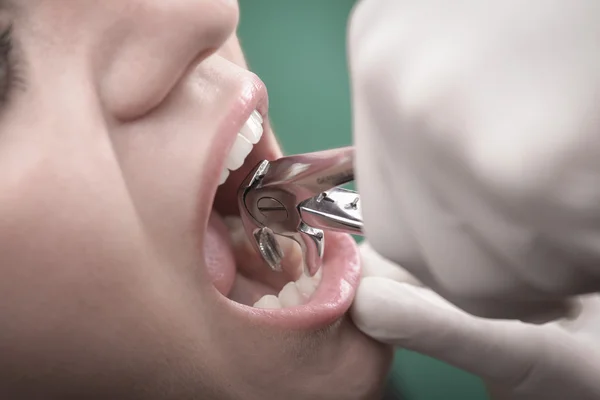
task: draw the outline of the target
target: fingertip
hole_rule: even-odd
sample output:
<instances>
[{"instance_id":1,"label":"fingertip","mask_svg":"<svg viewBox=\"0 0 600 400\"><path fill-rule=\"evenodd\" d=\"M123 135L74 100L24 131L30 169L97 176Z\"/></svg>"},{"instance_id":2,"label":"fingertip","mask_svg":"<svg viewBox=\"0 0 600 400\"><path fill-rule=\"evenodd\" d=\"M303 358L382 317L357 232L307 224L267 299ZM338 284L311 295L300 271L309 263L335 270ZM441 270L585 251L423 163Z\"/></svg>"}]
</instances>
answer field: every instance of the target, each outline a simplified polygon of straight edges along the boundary
<instances>
[{"instance_id":1,"label":"fingertip","mask_svg":"<svg viewBox=\"0 0 600 400\"><path fill-rule=\"evenodd\" d=\"M404 340L412 337L423 328L423 324L427 319L427 309L431 305L423 300L417 293L420 289L408 284L381 277L366 277L361 282L357 291L354 303L349 313L355 324L362 332L375 339L384 343L398 345Z\"/></svg>"},{"instance_id":2,"label":"fingertip","mask_svg":"<svg viewBox=\"0 0 600 400\"><path fill-rule=\"evenodd\" d=\"M364 277L361 281L357 289L352 307L351 308L351 314L355 319L355 323L362 323L372 315L376 314L380 307L380 303L381 301L379 289L385 287L387 279L378 277Z\"/></svg>"},{"instance_id":3,"label":"fingertip","mask_svg":"<svg viewBox=\"0 0 600 400\"><path fill-rule=\"evenodd\" d=\"M397 345L416 345L421 342L427 342L429 338L437 337L441 331L459 323L463 316L461 312L430 290L405 283L381 277L366 277L361 281L350 313L355 324L362 332L375 339L385 343Z\"/></svg>"},{"instance_id":4,"label":"fingertip","mask_svg":"<svg viewBox=\"0 0 600 400\"><path fill-rule=\"evenodd\" d=\"M382 338L383 334L382 330L386 331L385 327L390 316L385 313L390 310L387 304L390 295L390 283L395 283L389 279L378 277L367 277L363 278L357 290L354 302L350 310L351 317L357 327L364 333L378 340Z\"/></svg>"}]
</instances>

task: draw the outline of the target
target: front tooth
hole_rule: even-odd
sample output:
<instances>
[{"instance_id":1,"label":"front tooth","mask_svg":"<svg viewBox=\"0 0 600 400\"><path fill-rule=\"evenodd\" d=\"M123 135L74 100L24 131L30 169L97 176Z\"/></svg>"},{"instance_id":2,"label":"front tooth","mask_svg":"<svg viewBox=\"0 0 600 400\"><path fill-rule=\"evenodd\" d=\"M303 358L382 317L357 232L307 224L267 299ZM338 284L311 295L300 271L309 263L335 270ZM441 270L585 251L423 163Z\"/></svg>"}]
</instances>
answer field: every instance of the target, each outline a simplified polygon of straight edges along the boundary
<instances>
[{"instance_id":1,"label":"front tooth","mask_svg":"<svg viewBox=\"0 0 600 400\"><path fill-rule=\"evenodd\" d=\"M302 274L300 278L295 282L297 289L300 294L305 301L309 299L315 291L318 285L313 279L303 274Z\"/></svg>"},{"instance_id":2,"label":"front tooth","mask_svg":"<svg viewBox=\"0 0 600 400\"><path fill-rule=\"evenodd\" d=\"M242 135L253 145L259 142L263 134L262 117L258 117L253 113L240 130L240 134Z\"/></svg>"},{"instance_id":3,"label":"front tooth","mask_svg":"<svg viewBox=\"0 0 600 400\"><path fill-rule=\"evenodd\" d=\"M282 308L282 306L279 300L276 296L272 295L265 295L257 301L254 305L255 308L270 309L277 309Z\"/></svg>"},{"instance_id":4,"label":"front tooth","mask_svg":"<svg viewBox=\"0 0 600 400\"><path fill-rule=\"evenodd\" d=\"M278 297L282 307L291 307L301 305L303 302L303 298L300 293L295 283L296 282L290 282L286 284L280 292Z\"/></svg>"},{"instance_id":5,"label":"front tooth","mask_svg":"<svg viewBox=\"0 0 600 400\"><path fill-rule=\"evenodd\" d=\"M226 168L225 167L221 173L220 179L219 181L219 185L223 184L227 179L229 175L230 171Z\"/></svg>"},{"instance_id":6,"label":"front tooth","mask_svg":"<svg viewBox=\"0 0 600 400\"><path fill-rule=\"evenodd\" d=\"M240 134L238 134L236 139L228 156L225 165L230 171L234 171L240 168L243 164L245 159L252 150L253 146L245 137Z\"/></svg>"},{"instance_id":7,"label":"front tooth","mask_svg":"<svg viewBox=\"0 0 600 400\"><path fill-rule=\"evenodd\" d=\"M261 126L264 121L262 115L256 110L254 110L251 115L252 116L257 120L261 123Z\"/></svg>"}]
</instances>

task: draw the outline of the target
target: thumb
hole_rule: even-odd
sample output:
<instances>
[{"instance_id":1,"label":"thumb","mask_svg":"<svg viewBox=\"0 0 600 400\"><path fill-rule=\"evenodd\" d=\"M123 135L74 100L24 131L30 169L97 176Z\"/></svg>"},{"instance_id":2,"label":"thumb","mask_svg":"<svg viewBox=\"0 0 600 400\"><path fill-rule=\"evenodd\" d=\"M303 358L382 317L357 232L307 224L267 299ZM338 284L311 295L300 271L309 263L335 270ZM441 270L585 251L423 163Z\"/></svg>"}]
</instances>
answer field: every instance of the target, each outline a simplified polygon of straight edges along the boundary
<instances>
[{"instance_id":1,"label":"thumb","mask_svg":"<svg viewBox=\"0 0 600 400\"><path fill-rule=\"evenodd\" d=\"M438 359L478 375L491 382L508 387L528 387L550 374L559 380L566 376L577 377L583 398L588 393L600 394L600 385L597 381L599 364L590 351L564 332L549 326L536 326L517 321L489 320L472 316L458 309L430 290L380 277L366 277L360 284L351 313L354 322L361 331L377 340L415 351ZM570 395L579 391L569 387Z\"/></svg>"}]
</instances>

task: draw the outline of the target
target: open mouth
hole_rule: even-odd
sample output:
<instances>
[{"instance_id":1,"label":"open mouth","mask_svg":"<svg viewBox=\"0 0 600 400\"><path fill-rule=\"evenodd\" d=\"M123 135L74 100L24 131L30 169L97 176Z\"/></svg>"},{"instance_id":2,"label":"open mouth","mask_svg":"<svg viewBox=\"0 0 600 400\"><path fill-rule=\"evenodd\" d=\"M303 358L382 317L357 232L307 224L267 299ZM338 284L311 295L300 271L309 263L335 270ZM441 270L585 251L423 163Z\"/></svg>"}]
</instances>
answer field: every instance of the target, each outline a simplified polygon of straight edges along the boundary
<instances>
[{"instance_id":1,"label":"open mouth","mask_svg":"<svg viewBox=\"0 0 600 400\"><path fill-rule=\"evenodd\" d=\"M212 213L208 224L204 249L206 263L217 289L235 309L253 318L262 318L267 323L307 329L319 329L340 319L350 307L360 276L360 263L355 243L350 236L337 233L326 233L326 242L323 266L313 277L305 275L304 261L298 244L290 239L279 237L284 256L281 272L272 271L252 245L242 225L236 198L239 186L247 175L260 161L277 159L281 154L268 122L266 92L263 84L257 78L252 82L253 90L247 90L237 111L236 124L226 123L227 136L232 138L227 155L217 163L221 166Z\"/></svg>"}]
</instances>

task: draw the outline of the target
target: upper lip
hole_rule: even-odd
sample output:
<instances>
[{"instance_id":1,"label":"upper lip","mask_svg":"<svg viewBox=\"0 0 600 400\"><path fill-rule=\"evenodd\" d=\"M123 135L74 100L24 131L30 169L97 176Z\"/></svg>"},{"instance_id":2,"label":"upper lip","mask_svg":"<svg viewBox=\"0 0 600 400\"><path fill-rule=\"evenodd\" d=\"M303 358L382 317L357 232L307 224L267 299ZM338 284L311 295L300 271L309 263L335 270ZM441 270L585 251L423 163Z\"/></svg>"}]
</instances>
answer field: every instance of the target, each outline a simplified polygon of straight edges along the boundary
<instances>
[{"instance_id":1,"label":"upper lip","mask_svg":"<svg viewBox=\"0 0 600 400\"><path fill-rule=\"evenodd\" d=\"M212 156L208 161L217 173L215 173L210 183L212 194L216 192L218 185L219 173L224 167L226 157L241 128L251 115L252 111L257 110L266 119L268 108L268 95L264 83L254 74L248 73L240 88L239 94L235 99L224 119L219 130L218 140L214 140L211 152ZM259 145L255 145L254 152Z\"/></svg>"},{"instance_id":2,"label":"upper lip","mask_svg":"<svg viewBox=\"0 0 600 400\"><path fill-rule=\"evenodd\" d=\"M318 329L331 324L343 316L350 306L360 278L360 262L356 244L348 234L326 233L326 243L323 267L323 276L320 284L310 301L306 304L298 307L279 309L260 309L247 306L225 299L229 305L233 305L234 312L240 313L240 317L260 319L262 324L280 326L286 329ZM253 161L257 162L276 156L270 147L276 147L269 136L273 134L268 129L268 97L265 85L256 75L250 73L241 88L240 94L223 123L218 141L214 145L209 162L215 170L210 182L213 199L217 191L219 174L222 169L229 150L242 126L255 109L263 115L265 122L265 132L262 140L254 148L243 167L231 176L224 188L229 202L236 204L237 188L245 176L254 165L246 165Z\"/></svg>"},{"instance_id":3,"label":"upper lip","mask_svg":"<svg viewBox=\"0 0 600 400\"><path fill-rule=\"evenodd\" d=\"M268 122L268 94L264 83L256 75L250 72L244 74L236 96L228 108L228 111L220 123L217 136L211 140L209 155L204 168L210 173L205 177L202 193L200 195L200 204L209 204L211 209L217 195L217 189L219 189L219 194L226 191L229 195L232 182L237 182L236 176L239 176L246 168L245 165L237 171L233 171L225 184L219 188L220 174L225 165L225 161L240 129L255 109L262 115L265 121L265 129ZM219 211L224 211L225 208L228 215L237 209L237 203L235 202L235 197L227 196L228 204L219 204L220 207ZM266 137L254 146L254 149L248 158L249 160L257 149L263 149ZM208 222L208 215L203 223L204 226ZM279 154L269 155L270 157L276 157Z\"/></svg>"}]
</instances>

